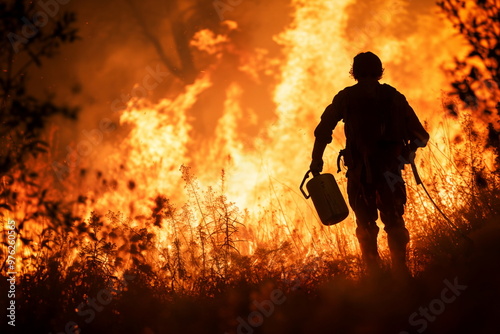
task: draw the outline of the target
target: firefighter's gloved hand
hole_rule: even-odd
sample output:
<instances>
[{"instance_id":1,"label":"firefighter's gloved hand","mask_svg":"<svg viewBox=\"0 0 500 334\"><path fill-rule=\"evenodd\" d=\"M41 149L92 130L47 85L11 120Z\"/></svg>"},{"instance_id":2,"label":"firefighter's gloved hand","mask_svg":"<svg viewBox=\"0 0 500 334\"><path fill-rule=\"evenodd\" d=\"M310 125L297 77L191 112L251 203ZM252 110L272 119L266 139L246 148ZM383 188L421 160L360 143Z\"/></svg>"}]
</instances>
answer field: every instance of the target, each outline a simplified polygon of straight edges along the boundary
<instances>
[{"instance_id":1,"label":"firefighter's gloved hand","mask_svg":"<svg viewBox=\"0 0 500 334\"><path fill-rule=\"evenodd\" d=\"M320 174L323 168L323 160L321 159L313 159L310 165L310 170L315 176Z\"/></svg>"},{"instance_id":2,"label":"firefighter's gloved hand","mask_svg":"<svg viewBox=\"0 0 500 334\"><path fill-rule=\"evenodd\" d=\"M410 145L407 145L403 148L402 157L403 158L405 162L403 163L408 164L409 164L414 161L416 155L416 151L418 148L419 147L412 143L408 144Z\"/></svg>"},{"instance_id":3,"label":"firefighter's gloved hand","mask_svg":"<svg viewBox=\"0 0 500 334\"><path fill-rule=\"evenodd\" d=\"M416 151L417 150L410 150L408 154L408 160L411 164L412 163L415 161Z\"/></svg>"}]
</instances>

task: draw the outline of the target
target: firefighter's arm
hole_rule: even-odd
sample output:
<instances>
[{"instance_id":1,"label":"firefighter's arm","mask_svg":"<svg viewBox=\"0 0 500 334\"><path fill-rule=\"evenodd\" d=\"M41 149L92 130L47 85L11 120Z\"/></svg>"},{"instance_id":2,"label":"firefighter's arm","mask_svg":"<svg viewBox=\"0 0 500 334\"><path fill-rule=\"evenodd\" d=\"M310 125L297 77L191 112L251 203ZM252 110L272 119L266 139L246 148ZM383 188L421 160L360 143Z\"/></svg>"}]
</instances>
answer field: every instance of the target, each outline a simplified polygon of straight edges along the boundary
<instances>
[{"instance_id":1,"label":"firefighter's arm","mask_svg":"<svg viewBox=\"0 0 500 334\"><path fill-rule=\"evenodd\" d=\"M318 174L322 171L323 167L323 161L322 157L325 149L328 143L320 141L316 138L313 149L312 156L312 160L309 168L313 174L313 175L317 175Z\"/></svg>"},{"instance_id":2,"label":"firefighter's arm","mask_svg":"<svg viewBox=\"0 0 500 334\"><path fill-rule=\"evenodd\" d=\"M409 139L408 150L407 155L408 153L407 161L409 161L412 166L412 170L414 167L416 152L418 148L422 148L426 146L429 139L429 133L425 130L411 106L408 105L407 127L409 135Z\"/></svg>"},{"instance_id":3,"label":"firefighter's arm","mask_svg":"<svg viewBox=\"0 0 500 334\"><path fill-rule=\"evenodd\" d=\"M409 142L409 148L411 151L415 151L419 148L425 147L429 139L429 135L422 125L413 109L409 104L403 94L399 94L397 100L399 105L398 109L403 111L404 118L405 134L405 140Z\"/></svg>"},{"instance_id":4,"label":"firefighter's arm","mask_svg":"<svg viewBox=\"0 0 500 334\"><path fill-rule=\"evenodd\" d=\"M407 110L407 126L410 144L409 143L411 151L415 151L418 149L426 146L430 136L426 130L425 130L411 106L408 105Z\"/></svg>"},{"instance_id":5,"label":"firefighter's arm","mask_svg":"<svg viewBox=\"0 0 500 334\"><path fill-rule=\"evenodd\" d=\"M312 153L312 161L309 169L315 174L319 174L323 168L323 154L327 144L332 143L332 133L337 124L342 118L342 105L343 101L342 94L338 93L335 97L330 105L325 110L321 117L321 120L314 132L315 137L315 141Z\"/></svg>"}]
</instances>

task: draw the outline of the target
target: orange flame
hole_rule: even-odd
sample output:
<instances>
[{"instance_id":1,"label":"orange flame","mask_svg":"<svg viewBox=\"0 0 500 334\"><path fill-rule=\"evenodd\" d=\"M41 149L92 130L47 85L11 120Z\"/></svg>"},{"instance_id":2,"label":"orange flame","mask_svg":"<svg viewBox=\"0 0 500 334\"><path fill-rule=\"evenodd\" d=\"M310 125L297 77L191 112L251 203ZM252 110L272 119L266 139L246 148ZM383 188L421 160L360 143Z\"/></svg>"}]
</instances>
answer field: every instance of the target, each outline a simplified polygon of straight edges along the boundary
<instances>
[{"instance_id":1,"label":"orange flame","mask_svg":"<svg viewBox=\"0 0 500 334\"><path fill-rule=\"evenodd\" d=\"M185 191L179 166L193 166L198 183L203 190L221 183L221 170L224 170L223 191L228 200L244 211L238 219L246 225L240 232L241 241L235 246L244 253L251 254L261 245L277 246L290 241L296 253L290 255L296 259L330 254L357 255L353 213L344 223L331 227L324 227L319 223L311 203L299 194L298 185L309 164L313 140L313 131L323 110L339 90L354 83L349 74L352 58L356 53L371 50L380 56L385 66L384 81L398 88L407 98L421 119L426 123L432 139L431 145L420 153L419 160L424 180L432 180L433 176L441 174L446 185L439 195L442 206L459 206L461 201L451 191L462 182L456 169L448 175L445 168L451 165L448 139L460 130L460 125L445 118L441 102L448 80L439 68L454 54L467 52L451 27L434 15L424 13L412 14L409 3L373 1L371 15L362 12L359 2L350 1L296 0L293 21L283 32L273 38L283 49L282 59L269 59L265 49L256 49L251 55L233 51L240 59L240 65L235 69L259 83L261 73L272 74L279 80L274 88L273 97L275 109L265 111L276 116L270 121L262 125L258 113L244 104L242 97L244 87L229 74L222 114L215 124L215 137L196 145L197 135L189 112L203 92L209 92L213 85L216 65L212 66L175 98L162 100L155 104L144 100L130 101L120 118L120 124L129 131L122 143L106 153L106 169L124 182L133 181L135 186L101 194L91 189L88 195L96 200L88 210L105 211L118 208L134 218L151 212L152 200L159 194L164 194L177 205L195 201ZM221 59L221 55L232 42L229 35L218 35L205 28L196 34L190 46ZM344 145L343 127L340 123L334 133L334 139L325 152L325 170L330 173L336 169L336 154ZM419 213L436 212L430 202L417 193L410 199L420 201L406 216L411 231L419 231ZM261 128L257 136L250 138L241 134L242 123L258 124ZM172 247L173 225L164 224L160 231L168 247ZM346 180L344 173L335 175L345 195ZM229 31L237 29L236 22L224 21ZM410 189L415 190L415 185L407 170L406 177ZM203 217L197 212L193 212L197 224L203 224ZM398 29L405 24L408 29Z\"/></svg>"}]
</instances>

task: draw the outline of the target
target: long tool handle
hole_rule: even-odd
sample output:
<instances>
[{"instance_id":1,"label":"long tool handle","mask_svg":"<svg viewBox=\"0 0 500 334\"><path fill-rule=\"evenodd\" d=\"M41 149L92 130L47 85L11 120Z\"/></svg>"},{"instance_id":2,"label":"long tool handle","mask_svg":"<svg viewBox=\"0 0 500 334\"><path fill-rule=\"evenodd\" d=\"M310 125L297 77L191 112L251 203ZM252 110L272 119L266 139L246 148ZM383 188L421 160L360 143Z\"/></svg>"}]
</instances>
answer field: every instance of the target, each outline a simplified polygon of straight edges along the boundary
<instances>
[{"instance_id":1,"label":"long tool handle","mask_svg":"<svg viewBox=\"0 0 500 334\"><path fill-rule=\"evenodd\" d=\"M413 158L411 162L410 161L412 171L415 179L416 180L416 184L418 185L422 184L422 181L418 173L417 168L415 164L415 162Z\"/></svg>"},{"instance_id":2,"label":"long tool handle","mask_svg":"<svg viewBox=\"0 0 500 334\"><path fill-rule=\"evenodd\" d=\"M419 175L417 169L414 159L411 159L411 165L412 169L417 185L421 185L430 201L437 210L453 229L460 235L468 242L470 246L473 246L474 244L473 240L464 233L458 226L454 224L451 220L439 207L433 199L426 188Z\"/></svg>"}]
</instances>

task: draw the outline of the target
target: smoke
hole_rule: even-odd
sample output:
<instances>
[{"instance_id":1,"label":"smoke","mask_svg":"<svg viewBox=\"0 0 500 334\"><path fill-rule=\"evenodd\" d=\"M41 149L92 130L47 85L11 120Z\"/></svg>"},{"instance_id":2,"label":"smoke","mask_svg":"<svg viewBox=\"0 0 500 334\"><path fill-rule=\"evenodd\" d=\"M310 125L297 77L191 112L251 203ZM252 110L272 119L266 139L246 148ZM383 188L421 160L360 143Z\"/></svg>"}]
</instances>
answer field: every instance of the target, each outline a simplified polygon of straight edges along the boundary
<instances>
[{"instance_id":1,"label":"smoke","mask_svg":"<svg viewBox=\"0 0 500 334\"><path fill-rule=\"evenodd\" d=\"M182 67L170 22L176 18L185 23L185 38L189 39L197 31L207 28L219 33L225 33L213 2L207 1L203 7L195 1L177 2L177 6L157 0L141 1L105 1L92 0L83 2L72 1L61 7L61 15L64 10L77 12L77 26L81 40L62 48L60 54L32 73L32 88L39 94L54 93L60 103L81 106L79 123L69 126L74 130L66 132L63 141L79 140L73 136L85 129L95 128L101 118L113 115L112 101L125 95L130 95L135 85L140 84L148 69L161 63L167 71L164 60L152 41L145 33L144 23L175 67ZM210 132L204 128L213 128L213 120L220 116L216 111L224 101L223 93L216 88L226 88L229 82L239 81L243 86L249 86L245 90L245 102L253 106L256 112L266 116L271 111L269 88L259 89L263 85L270 84L271 80L257 84L238 70L242 60L257 48L266 49L268 58L278 57L279 49L272 37L281 30L290 19L288 14L291 9L284 1L275 1L270 4L257 2L243 1L225 13L225 18L236 22L239 28L231 33L232 49L220 63L213 90L206 98L202 96L204 106L198 105L193 108L205 111L194 111L196 127L206 134ZM148 92L146 98L155 101L181 93L185 84L173 74L154 90ZM207 70L218 60L203 56L195 66L196 76ZM261 105L255 105L255 101L262 100L261 95L268 95Z\"/></svg>"},{"instance_id":2,"label":"smoke","mask_svg":"<svg viewBox=\"0 0 500 334\"><path fill-rule=\"evenodd\" d=\"M461 57L468 52L461 37L457 35L456 31L440 12L434 1L408 1L404 0L390 1L372 0L374 1L356 1L348 7L349 19L346 29L346 38L350 41L354 41L356 46L359 51L371 50L380 56L386 70L382 81L391 84L404 94L417 113L428 125L433 134L434 143L438 142L441 135L437 135L437 127L443 127L443 122L447 124L449 132L458 131L459 124L448 124L443 111L443 105L449 91L449 79L443 73L443 66L452 62L455 57Z\"/></svg>"},{"instance_id":3,"label":"smoke","mask_svg":"<svg viewBox=\"0 0 500 334\"><path fill-rule=\"evenodd\" d=\"M77 13L81 40L62 49L60 54L31 75L33 87L41 93L52 91L59 102L82 107L80 117L76 124L54 119L52 157L58 167L57 176L70 197L88 198L80 213L86 217L89 211L119 211L131 217L149 214L155 195L165 196L177 205L189 201L179 169L181 163L192 168L201 188L215 187L237 206L250 212L245 218L245 227L266 232L263 240L250 240L249 244L268 241L274 243L273 234L300 239L309 256L320 249L335 249L335 244L347 254L355 249L353 219L327 230L311 223L317 221L311 205L300 196L297 187L309 164L314 129L322 112L338 91L356 82L348 76L352 58L359 52L370 50L379 55L385 66L384 82L391 84L405 95L421 119L427 122L434 146L439 139L437 129L444 120L441 99L448 82L441 69L462 47L452 28L436 14L434 2L339 1L235 1L223 14L228 21L221 21L213 2L173 2L128 0L123 2L90 0L85 2L70 2L66 8ZM334 133L334 140L325 153L325 171L334 172L337 152L345 145L341 123ZM193 58L193 68L182 55L186 49L185 41ZM346 180L343 174L335 174L341 189L345 190ZM224 180L220 179L221 169L225 169Z\"/></svg>"},{"instance_id":4,"label":"smoke","mask_svg":"<svg viewBox=\"0 0 500 334\"><path fill-rule=\"evenodd\" d=\"M83 129L95 127L99 120L112 114L111 102L125 94L130 94L134 86L142 81L147 67L162 63L161 56L148 38L129 3L133 3L151 32L156 36L166 52L176 65L180 64L169 22L173 15L185 15L188 35L205 28L221 31L221 22L214 2L207 2L203 12L194 14L189 10L196 2L184 2L174 13L172 4L156 0L142 1L105 1L92 0L84 2L71 1L60 10L76 11L81 40L62 49L60 54L32 76L35 88L44 92L55 92L58 100L64 103L82 106L82 110L76 133ZM418 95L412 87L421 87L408 81L434 82L441 63L450 59L451 50L457 45L449 40L449 28L436 14L436 8L433 1L373 1L353 1L346 7L347 21L343 30L337 32L346 42L346 52L338 54L347 65L356 53L369 49L379 54L387 69L387 81L393 82L395 86L404 82L410 95ZM289 25L293 16L293 7L302 5L281 0L269 2L241 1L225 7L224 18L235 21L239 26L231 35L233 46L232 54L226 56L219 68L213 88L194 108L205 107L203 112L196 112L196 128L206 135L214 125L214 121L222 115L218 113L224 100L224 90L229 82L237 82L244 87L243 105L247 105L266 121L273 118L274 108L270 94L277 79L284 80L276 70L271 77L261 77L258 84L252 83L252 78L238 70L239 66L254 54L256 49L266 50L265 58L283 60L282 48L274 38ZM180 93L184 84L172 76L146 97L154 100ZM205 71L216 60L208 58L195 65L198 71ZM434 91L445 84L441 79L430 89ZM190 16L203 19L192 22ZM254 136L259 129L249 129Z\"/></svg>"},{"instance_id":5,"label":"smoke","mask_svg":"<svg viewBox=\"0 0 500 334\"><path fill-rule=\"evenodd\" d=\"M438 14L433 1L340 1L334 2L240 1L224 7L223 17L231 23L221 21L216 2L163 2L158 0L138 1L91 1L83 2L72 1L64 9L77 12L81 40L62 49L60 54L32 75L35 88L42 92L52 90L59 102L82 107L78 123L55 121L57 144L53 155L60 164L68 160L69 151L78 156L80 163L73 163L75 169L89 166L91 160L93 169L110 169L108 159L128 137L133 128L130 124L118 124L126 104L143 99L155 104L163 100L177 101L191 82L174 71L189 70L188 62L183 57L175 32L180 26L184 33L178 36L188 41L201 31L208 31L222 42L216 44L219 51L210 53L193 45L189 46L194 61L193 78L208 78L210 84L196 93L196 99L186 110L178 109L171 112L184 113L189 138L178 138L186 145L184 159L177 154L172 164L189 164L203 169L201 174L217 175L227 160L254 169L263 164L281 180L292 186L303 169L307 168L313 130L322 111L340 89L355 83L348 73L354 55L363 51L371 50L380 56L386 69L383 81L393 85L406 95L420 117L434 127L441 122L441 98L448 82L441 70L442 64L451 61L460 45L460 40L453 37L453 30ZM343 146L342 132L337 129L332 147L336 150ZM100 125L112 121L117 125L113 131L103 131ZM151 80L151 70L161 73L161 81ZM153 113L154 107L146 107L144 112ZM81 144L92 139L95 145ZM245 177L242 169L235 174ZM157 160L170 158L158 156Z\"/></svg>"}]
</instances>

